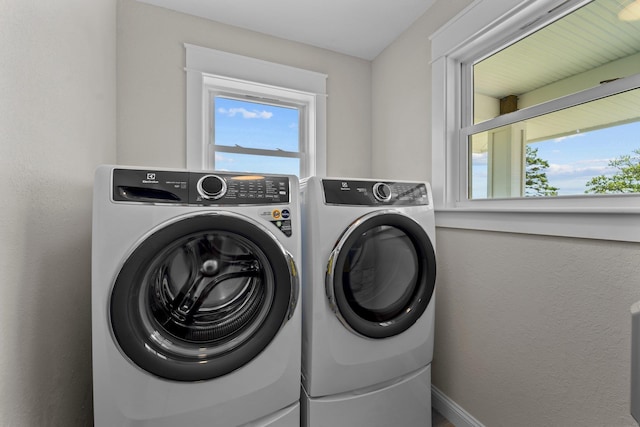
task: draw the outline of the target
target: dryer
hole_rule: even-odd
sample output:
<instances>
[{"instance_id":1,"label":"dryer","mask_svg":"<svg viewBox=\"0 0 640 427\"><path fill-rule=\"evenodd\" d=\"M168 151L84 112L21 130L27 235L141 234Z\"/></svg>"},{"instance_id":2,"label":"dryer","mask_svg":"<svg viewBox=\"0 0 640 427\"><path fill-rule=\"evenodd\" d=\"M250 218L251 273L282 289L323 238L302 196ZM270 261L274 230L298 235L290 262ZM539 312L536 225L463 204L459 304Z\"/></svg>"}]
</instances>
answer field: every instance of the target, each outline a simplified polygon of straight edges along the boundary
<instances>
[{"instance_id":1,"label":"dryer","mask_svg":"<svg viewBox=\"0 0 640 427\"><path fill-rule=\"evenodd\" d=\"M101 166L96 171L94 189L92 257L92 339L94 414L95 427L138 426L170 427L181 426L247 426L298 427L300 412L299 395L301 328L298 269L301 252L298 183L296 176L259 175L112 166Z\"/></svg>"},{"instance_id":2,"label":"dryer","mask_svg":"<svg viewBox=\"0 0 640 427\"><path fill-rule=\"evenodd\" d=\"M346 425L355 427L428 426L431 421L431 395L430 364L433 356L436 261L434 248L435 227L432 197L428 182L415 182L311 177L301 182L303 222L303 279L302 424L311 427Z\"/></svg>"}]
</instances>

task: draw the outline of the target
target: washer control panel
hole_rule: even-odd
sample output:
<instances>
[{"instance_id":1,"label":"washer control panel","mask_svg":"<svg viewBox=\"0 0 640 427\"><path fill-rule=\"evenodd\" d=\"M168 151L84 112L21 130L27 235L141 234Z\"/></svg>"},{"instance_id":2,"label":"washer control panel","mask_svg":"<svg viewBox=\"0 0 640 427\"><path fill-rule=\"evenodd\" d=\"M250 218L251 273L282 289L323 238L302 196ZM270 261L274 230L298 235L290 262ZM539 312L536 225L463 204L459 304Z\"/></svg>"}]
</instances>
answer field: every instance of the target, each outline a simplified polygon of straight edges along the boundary
<instances>
[{"instance_id":1,"label":"washer control panel","mask_svg":"<svg viewBox=\"0 0 640 427\"><path fill-rule=\"evenodd\" d=\"M125 169L114 169L112 177L112 197L114 201L128 202L215 205L258 205L281 204L290 202L290 188L289 177L272 175L254 175L218 172L199 172Z\"/></svg>"},{"instance_id":2,"label":"washer control panel","mask_svg":"<svg viewBox=\"0 0 640 427\"><path fill-rule=\"evenodd\" d=\"M206 204L233 204L237 205L276 204L288 203L290 199L289 189L290 191L289 178L285 176L247 175L216 172L212 173L197 173L191 172L189 186L190 190L189 203Z\"/></svg>"},{"instance_id":3,"label":"washer control panel","mask_svg":"<svg viewBox=\"0 0 640 427\"><path fill-rule=\"evenodd\" d=\"M371 206L386 205L402 205L406 206L417 205L429 205L429 197L425 183L354 180L323 179L322 182L326 204L339 205Z\"/></svg>"}]
</instances>

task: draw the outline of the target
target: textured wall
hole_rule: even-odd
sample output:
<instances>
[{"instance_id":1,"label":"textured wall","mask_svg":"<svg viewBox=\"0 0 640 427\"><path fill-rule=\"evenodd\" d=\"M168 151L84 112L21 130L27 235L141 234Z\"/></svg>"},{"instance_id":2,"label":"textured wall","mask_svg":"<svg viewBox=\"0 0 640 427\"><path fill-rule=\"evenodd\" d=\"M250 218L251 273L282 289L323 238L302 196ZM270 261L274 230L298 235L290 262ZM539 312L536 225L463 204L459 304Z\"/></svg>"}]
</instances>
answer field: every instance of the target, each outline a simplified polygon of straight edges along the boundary
<instances>
[{"instance_id":1,"label":"textured wall","mask_svg":"<svg viewBox=\"0 0 640 427\"><path fill-rule=\"evenodd\" d=\"M185 57L184 42L328 74L327 87L327 156L328 174L336 176L370 176L371 156L371 62L225 25L131 0L118 0L118 162L122 164L184 167L186 162L185 133Z\"/></svg>"},{"instance_id":2,"label":"textured wall","mask_svg":"<svg viewBox=\"0 0 640 427\"><path fill-rule=\"evenodd\" d=\"M87 426L92 424L90 283L91 214L93 171L98 164L115 161L115 58L116 0L57 0L53 3L34 0L2 0L0 4L0 198L0 270L2 274L0 309L2 340L0 347L0 426Z\"/></svg>"},{"instance_id":3,"label":"textured wall","mask_svg":"<svg viewBox=\"0 0 640 427\"><path fill-rule=\"evenodd\" d=\"M373 61L372 74L372 175L378 177L389 177L399 179L416 179L429 180L431 176L431 54L429 38L431 34L471 2L471 0L437 0L411 27Z\"/></svg>"},{"instance_id":4,"label":"textured wall","mask_svg":"<svg viewBox=\"0 0 640 427\"><path fill-rule=\"evenodd\" d=\"M437 316L433 382L442 391L487 426L617 426L636 426L629 414L630 324L630 305L640 299L640 245L590 240L444 229L438 229L438 249Z\"/></svg>"}]
</instances>

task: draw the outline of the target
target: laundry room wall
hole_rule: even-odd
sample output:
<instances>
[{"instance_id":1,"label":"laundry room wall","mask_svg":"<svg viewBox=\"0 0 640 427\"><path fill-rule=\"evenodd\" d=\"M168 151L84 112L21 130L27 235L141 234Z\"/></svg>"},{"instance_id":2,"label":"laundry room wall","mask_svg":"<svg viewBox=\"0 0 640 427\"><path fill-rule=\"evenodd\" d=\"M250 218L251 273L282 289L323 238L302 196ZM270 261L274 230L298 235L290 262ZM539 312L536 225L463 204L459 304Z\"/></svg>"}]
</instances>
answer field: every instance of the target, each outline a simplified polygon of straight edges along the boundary
<instances>
[{"instance_id":1,"label":"laundry room wall","mask_svg":"<svg viewBox=\"0 0 640 427\"><path fill-rule=\"evenodd\" d=\"M636 425L629 414L630 306L640 298L640 245L634 243L438 228L436 240L438 275L436 297L436 333L432 383L449 399L485 426L594 426L627 427ZM472 2L465 0L438 0L424 16L373 61L372 75L373 123L372 175L412 179L431 179L430 35Z\"/></svg>"},{"instance_id":2,"label":"laundry room wall","mask_svg":"<svg viewBox=\"0 0 640 427\"><path fill-rule=\"evenodd\" d=\"M377 177L391 177L397 179L413 179L430 180L431 170L430 118L431 114L431 73L430 64L431 56L429 36L458 12L472 2L468 0L437 0L414 24L381 53L372 63L372 176Z\"/></svg>"},{"instance_id":3,"label":"laundry room wall","mask_svg":"<svg viewBox=\"0 0 640 427\"><path fill-rule=\"evenodd\" d=\"M353 57L277 38L131 0L118 0L118 107L117 154L119 164L182 167L186 166L185 123L185 42L327 74L327 166L329 175L369 177L371 167L371 62Z\"/></svg>"},{"instance_id":4,"label":"laundry room wall","mask_svg":"<svg viewBox=\"0 0 640 427\"><path fill-rule=\"evenodd\" d=\"M93 171L98 164L115 162L116 0L58 0L51 2L36 0L1 1L0 12L0 199L0 269L2 276L0 307L0 426L92 426L90 280L91 222Z\"/></svg>"}]
</instances>

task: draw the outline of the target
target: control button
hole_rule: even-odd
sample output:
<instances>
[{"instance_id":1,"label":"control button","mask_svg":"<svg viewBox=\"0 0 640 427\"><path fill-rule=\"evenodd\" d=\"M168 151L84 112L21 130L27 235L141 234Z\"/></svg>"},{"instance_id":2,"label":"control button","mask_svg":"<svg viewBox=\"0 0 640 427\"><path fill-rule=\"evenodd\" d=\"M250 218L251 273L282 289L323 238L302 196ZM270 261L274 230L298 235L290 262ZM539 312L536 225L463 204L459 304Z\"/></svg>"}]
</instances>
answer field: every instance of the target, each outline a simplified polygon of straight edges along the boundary
<instances>
[{"instance_id":1,"label":"control button","mask_svg":"<svg viewBox=\"0 0 640 427\"><path fill-rule=\"evenodd\" d=\"M391 189L388 184L384 183L376 183L373 187L373 193L375 198L379 201L384 202L388 202L391 198Z\"/></svg>"},{"instance_id":2,"label":"control button","mask_svg":"<svg viewBox=\"0 0 640 427\"><path fill-rule=\"evenodd\" d=\"M226 192L227 188L226 181L222 178L216 175L206 175L199 179L197 186L198 193L205 199L218 199L222 197Z\"/></svg>"}]
</instances>

